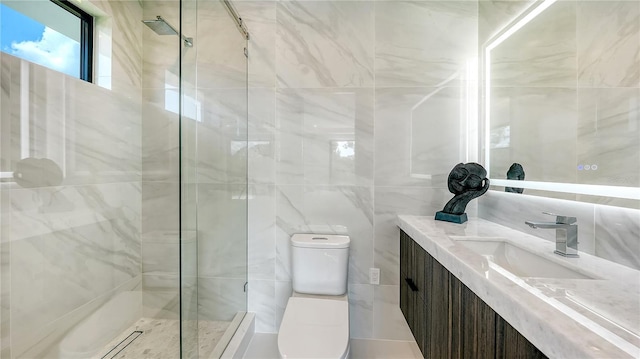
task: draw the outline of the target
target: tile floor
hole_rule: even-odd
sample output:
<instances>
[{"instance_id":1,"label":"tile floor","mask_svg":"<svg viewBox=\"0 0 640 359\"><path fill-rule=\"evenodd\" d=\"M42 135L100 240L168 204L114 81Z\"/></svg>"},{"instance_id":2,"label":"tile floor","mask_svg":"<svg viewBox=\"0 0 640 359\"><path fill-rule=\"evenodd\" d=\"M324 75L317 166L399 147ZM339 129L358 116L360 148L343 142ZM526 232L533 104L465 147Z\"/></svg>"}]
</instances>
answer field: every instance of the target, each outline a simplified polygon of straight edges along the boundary
<instances>
[{"instance_id":1,"label":"tile floor","mask_svg":"<svg viewBox=\"0 0 640 359\"><path fill-rule=\"evenodd\" d=\"M379 340L357 339L351 339L351 359L414 359L423 358L415 342L407 341L393 341ZM279 355L277 347L277 334L255 333L252 339L243 358L248 359L278 359Z\"/></svg>"}]
</instances>

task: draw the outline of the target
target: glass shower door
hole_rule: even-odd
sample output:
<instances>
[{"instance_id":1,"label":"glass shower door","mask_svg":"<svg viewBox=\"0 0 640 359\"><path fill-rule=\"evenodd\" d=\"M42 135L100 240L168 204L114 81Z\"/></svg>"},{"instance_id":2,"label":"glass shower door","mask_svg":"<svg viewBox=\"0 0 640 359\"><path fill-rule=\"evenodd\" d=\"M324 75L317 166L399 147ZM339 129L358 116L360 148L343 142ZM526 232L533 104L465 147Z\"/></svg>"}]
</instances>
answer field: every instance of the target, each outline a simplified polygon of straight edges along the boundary
<instances>
[{"instance_id":1,"label":"glass shower door","mask_svg":"<svg viewBox=\"0 0 640 359\"><path fill-rule=\"evenodd\" d=\"M184 35L193 37L193 48L182 48L181 107L180 125L181 137L181 296L182 358L217 358L222 354L246 310L247 254L247 61L245 54L246 38L239 32L223 1L182 0L182 30Z\"/></svg>"}]
</instances>

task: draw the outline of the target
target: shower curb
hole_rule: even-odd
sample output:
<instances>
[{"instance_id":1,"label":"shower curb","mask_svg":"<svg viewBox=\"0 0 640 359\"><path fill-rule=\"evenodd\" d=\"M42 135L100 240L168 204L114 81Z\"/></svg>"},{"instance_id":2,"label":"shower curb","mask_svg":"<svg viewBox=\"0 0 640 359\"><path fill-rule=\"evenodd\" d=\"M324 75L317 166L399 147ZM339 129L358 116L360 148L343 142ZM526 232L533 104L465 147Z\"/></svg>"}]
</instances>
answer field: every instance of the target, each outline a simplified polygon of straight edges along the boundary
<instances>
[{"instance_id":1,"label":"shower curb","mask_svg":"<svg viewBox=\"0 0 640 359\"><path fill-rule=\"evenodd\" d=\"M244 316L242 320L229 343L220 357L220 359L242 359L255 332L255 313L247 312ZM214 359L214 356L210 356L210 359Z\"/></svg>"}]
</instances>

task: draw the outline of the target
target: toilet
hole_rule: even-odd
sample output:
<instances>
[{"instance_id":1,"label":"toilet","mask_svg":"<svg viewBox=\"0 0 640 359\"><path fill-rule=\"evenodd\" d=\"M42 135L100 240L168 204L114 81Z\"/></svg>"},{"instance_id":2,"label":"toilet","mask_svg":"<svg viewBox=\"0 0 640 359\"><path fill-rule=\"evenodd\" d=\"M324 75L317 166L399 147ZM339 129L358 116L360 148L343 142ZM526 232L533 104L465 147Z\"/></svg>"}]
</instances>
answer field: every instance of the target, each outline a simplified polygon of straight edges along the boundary
<instances>
[{"instance_id":1,"label":"toilet","mask_svg":"<svg viewBox=\"0 0 640 359\"><path fill-rule=\"evenodd\" d=\"M278 335L278 348L281 358L291 359L304 358L340 359L349 358L349 307L347 291L348 256L350 240L348 236L337 235L295 234L291 238L292 280L293 294L288 301Z\"/></svg>"}]
</instances>

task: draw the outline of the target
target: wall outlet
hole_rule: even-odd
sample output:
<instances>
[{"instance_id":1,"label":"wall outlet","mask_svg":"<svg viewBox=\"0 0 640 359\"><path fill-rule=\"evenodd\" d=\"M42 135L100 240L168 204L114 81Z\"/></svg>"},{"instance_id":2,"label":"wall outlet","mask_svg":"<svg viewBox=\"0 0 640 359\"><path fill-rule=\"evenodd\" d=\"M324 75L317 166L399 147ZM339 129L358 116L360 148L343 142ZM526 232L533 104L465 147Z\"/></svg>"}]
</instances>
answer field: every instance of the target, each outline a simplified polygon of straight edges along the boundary
<instances>
[{"instance_id":1,"label":"wall outlet","mask_svg":"<svg viewBox=\"0 0 640 359\"><path fill-rule=\"evenodd\" d=\"M378 268L370 268L369 273L370 284L377 285L381 284L380 283L380 269Z\"/></svg>"}]
</instances>

